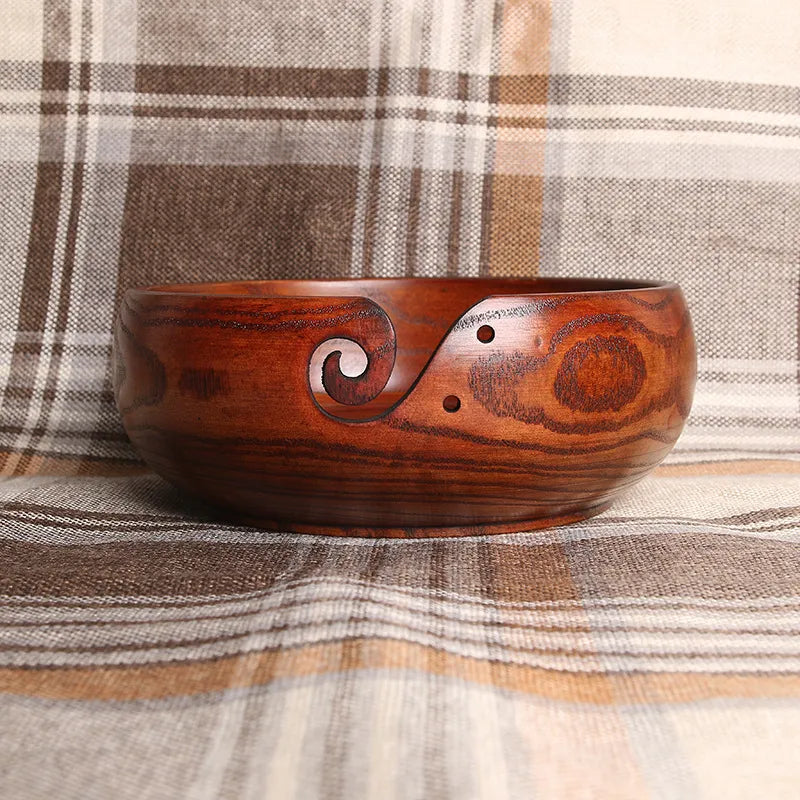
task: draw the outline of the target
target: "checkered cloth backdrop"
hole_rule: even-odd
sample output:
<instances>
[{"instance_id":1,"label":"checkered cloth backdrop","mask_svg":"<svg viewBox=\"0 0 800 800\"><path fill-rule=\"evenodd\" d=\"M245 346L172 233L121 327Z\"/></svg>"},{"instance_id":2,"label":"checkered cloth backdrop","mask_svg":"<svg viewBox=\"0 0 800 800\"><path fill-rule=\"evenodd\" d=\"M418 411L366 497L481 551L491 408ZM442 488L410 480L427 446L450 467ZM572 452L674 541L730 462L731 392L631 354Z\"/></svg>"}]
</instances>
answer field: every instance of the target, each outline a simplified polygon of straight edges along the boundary
<instances>
[{"instance_id":1,"label":"checkered cloth backdrop","mask_svg":"<svg viewBox=\"0 0 800 800\"><path fill-rule=\"evenodd\" d=\"M225 0L0 0L0 580L0 797L16 798L676 798L797 797L800 790L800 256L800 15L793 0ZM141 466L120 428L109 385L110 328L121 290L149 282L278 277L533 275L537 274L676 279L690 300L698 340L699 378L693 416L670 461L603 516L551 531L460 540L364 541L269 533L213 522Z\"/></svg>"}]
</instances>

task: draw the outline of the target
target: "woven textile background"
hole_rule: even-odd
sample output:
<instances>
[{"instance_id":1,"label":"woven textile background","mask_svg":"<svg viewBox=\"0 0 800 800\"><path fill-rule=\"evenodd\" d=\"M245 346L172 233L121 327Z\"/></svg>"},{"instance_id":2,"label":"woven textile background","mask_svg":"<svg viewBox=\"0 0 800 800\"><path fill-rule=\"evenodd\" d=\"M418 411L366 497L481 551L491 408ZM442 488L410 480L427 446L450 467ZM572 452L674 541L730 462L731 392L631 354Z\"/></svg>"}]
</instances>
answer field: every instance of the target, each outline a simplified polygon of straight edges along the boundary
<instances>
[{"instance_id":1,"label":"woven textile background","mask_svg":"<svg viewBox=\"0 0 800 800\"><path fill-rule=\"evenodd\" d=\"M793 0L269 0L0 0L0 552L0 798L32 798L794 798L800 793L800 264L800 15ZM335 540L219 525L142 467L122 432L109 386L110 331L117 299L125 287L152 282L248 278L479 274L603 276L677 280L688 296L698 341L699 375L693 417L669 462L605 514L581 524L534 533L425 542Z\"/></svg>"}]
</instances>

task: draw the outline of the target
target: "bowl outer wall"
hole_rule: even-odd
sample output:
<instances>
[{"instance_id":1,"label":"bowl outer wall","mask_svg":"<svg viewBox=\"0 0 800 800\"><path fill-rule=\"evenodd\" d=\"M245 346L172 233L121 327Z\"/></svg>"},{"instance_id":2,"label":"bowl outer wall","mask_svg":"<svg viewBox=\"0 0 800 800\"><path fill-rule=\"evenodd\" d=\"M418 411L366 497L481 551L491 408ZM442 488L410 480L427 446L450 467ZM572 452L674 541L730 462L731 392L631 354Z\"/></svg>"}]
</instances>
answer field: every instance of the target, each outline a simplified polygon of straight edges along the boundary
<instances>
[{"instance_id":1,"label":"bowl outer wall","mask_svg":"<svg viewBox=\"0 0 800 800\"><path fill-rule=\"evenodd\" d=\"M366 282L372 297L329 294L334 290L365 291L365 282L335 284L326 296L299 296L130 290L123 299L115 330L115 393L127 433L145 460L166 479L235 516L269 527L374 535L376 531L404 535L514 528L566 521L595 513L661 461L674 444L689 414L696 370L692 321L677 285L604 291L482 295L488 287L476 283L416 281ZM368 356L368 368L355 381L331 367L327 393L309 377L309 363L328 347L338 365L332 340L355 340ZM444 410L442 400L451 394L461 401L457 413ZM481 342L476 331L487 324L495 334L490 342ZM356 405L337 404L328 394L347 397Z\"/></svg>"}]
</instances>

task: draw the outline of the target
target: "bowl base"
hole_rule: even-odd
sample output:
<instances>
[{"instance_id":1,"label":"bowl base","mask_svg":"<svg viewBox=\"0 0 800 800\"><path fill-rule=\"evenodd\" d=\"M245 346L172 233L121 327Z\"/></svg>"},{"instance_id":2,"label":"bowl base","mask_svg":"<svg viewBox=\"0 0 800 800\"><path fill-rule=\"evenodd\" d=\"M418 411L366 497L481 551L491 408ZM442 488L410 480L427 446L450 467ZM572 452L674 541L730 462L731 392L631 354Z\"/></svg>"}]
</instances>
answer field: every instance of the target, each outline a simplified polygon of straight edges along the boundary
<instances>
[{"instance_id":1,"label":"bowl base","mask_svg":"<svg viewBox=\"0 0 800 800\"><path fill-rule=\"evenodd\" d=\"M315 535L344 536L367 538L398 538L415 539L494 535L526 532L560 526L581 521L594 516L608 509L613 501L608 501L561 515L533 519L459 526L418 526L396 527L343 526L309 524L270 520L236 515L236 520L243 524L272 531Z\"/></svg>"}]
</instances>

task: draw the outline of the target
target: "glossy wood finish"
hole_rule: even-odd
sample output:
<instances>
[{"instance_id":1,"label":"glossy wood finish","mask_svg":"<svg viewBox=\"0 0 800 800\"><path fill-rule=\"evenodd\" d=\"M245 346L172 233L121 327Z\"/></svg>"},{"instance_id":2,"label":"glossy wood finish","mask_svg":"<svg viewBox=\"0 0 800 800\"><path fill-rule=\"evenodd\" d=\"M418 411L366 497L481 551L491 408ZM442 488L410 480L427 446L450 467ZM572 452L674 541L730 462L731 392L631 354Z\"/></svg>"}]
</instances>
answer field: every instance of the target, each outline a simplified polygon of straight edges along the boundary
<instances>
[{"instance_id":1,"label":"glossy wood finish","mask_svg":"<svg viewBox=\"0 0 800 800\"><path fill-rule=\"evenodd\" d=\"M141 455L159 474L238 519L264 527L336 534L400 536L452 535L519 530L582 519L604 509L617 494L647 474L671 449L689 413L695 378L694 340L688 310L679 287L589 280L380 279L351 281L249 282L157 287L126 292L117 320L115 393L125 428Z\"/></svg>"}]
</instances>

